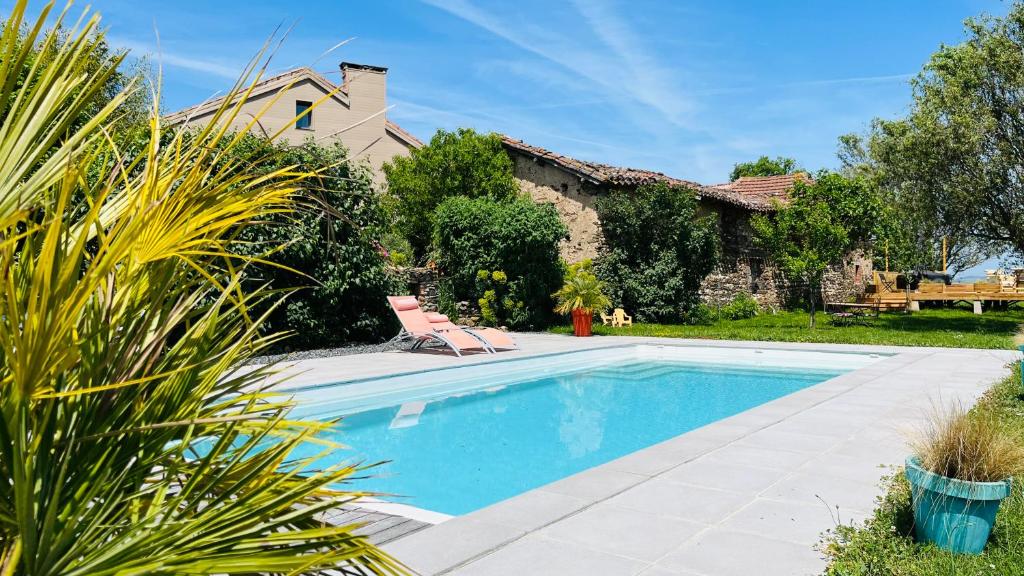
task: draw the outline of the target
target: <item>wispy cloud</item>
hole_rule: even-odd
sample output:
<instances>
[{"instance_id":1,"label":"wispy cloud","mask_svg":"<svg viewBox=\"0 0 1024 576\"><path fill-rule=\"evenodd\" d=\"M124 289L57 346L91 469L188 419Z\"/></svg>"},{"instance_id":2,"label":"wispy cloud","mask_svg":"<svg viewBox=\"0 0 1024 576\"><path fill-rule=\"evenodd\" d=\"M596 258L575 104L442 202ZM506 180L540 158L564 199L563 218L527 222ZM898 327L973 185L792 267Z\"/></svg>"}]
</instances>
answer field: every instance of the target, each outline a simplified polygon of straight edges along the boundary
<instances>
[{"instance_id":1,"label":"wispy cloud","mask_svg":"<svg viewBox=\"0 0 1024 576\"><path fill-rule=\"evenodd\" d=\"M640 105L661 113L663 126L666 122L677 127L689 127L690 101L669 82L665 81L665 72L641 46L632 32L625 24L617 23L619 19L607 5L593 6L583 2L578 6L596 38L610 50L582 49L574 43L566 43L559 32L536 27L508 25L506 20L483 10L465 0L422 0L427 4L438 8L479 27L525 51L557 65L579 78L618 96L624 106Z\"/></svg>"},{"instance_id":2,"label":"wispy cloud","mask_svg":"<svg viewBox=\"0 0 1024 576\"><path fill-rule=\"evenodd\" d=\"M155 63L196 72L227 79L234 80L238 78L244 66L236 66L216 60L204 58L199 58L177 53L160 50L145 43L126 39L110 37L108 40L112 46L127 48L135 56L150 55Z\"/></svg>"},{"instance_id":3,"label":"wispy cloud","mask_svg":"<svg viewBox=\"0 0 1024 576\"><path fill-rule=\"evenodd\" d=\"M904 82L912 78L915 74L907 73L904 74L850 77L846 78L816 79L799 80L790 82L767 84L754 84L748 85L705 89L697 91L698 95L715 95L738 94L754 92L766 92L783 89L807 87L858 86L896 82Z\"/></svg>"},{"instance_id":4,"label":"wispy cloud","mask_svg":"<svg viewBox=\"0 0 1024 576\"><path fill-rule=\"evenodd\" d=\"M615 69L621 74L619 87L626 90L636 99L659 111L674 124L684 126L689 123L688 117L693 109L693 104L688 95L670 80L672 73L660 65L655 57L647 50L624 18L615 12L614 7L604 0L573 0L573 4L599 39L610 48L621 66Z\"/></svg>"},{"instance_id":5,"label":"wispy cloud","mask_svg":"<svg viewBox=\"0 0 1024 576\"><path fill-rule=\"evenodd\" d=\"M785 84L782 86L822 86L855 84L870 84L909 80L916 75L912 73L905 74L866 76L830 79L797 81Z\"/></svg>"}]
</instances>

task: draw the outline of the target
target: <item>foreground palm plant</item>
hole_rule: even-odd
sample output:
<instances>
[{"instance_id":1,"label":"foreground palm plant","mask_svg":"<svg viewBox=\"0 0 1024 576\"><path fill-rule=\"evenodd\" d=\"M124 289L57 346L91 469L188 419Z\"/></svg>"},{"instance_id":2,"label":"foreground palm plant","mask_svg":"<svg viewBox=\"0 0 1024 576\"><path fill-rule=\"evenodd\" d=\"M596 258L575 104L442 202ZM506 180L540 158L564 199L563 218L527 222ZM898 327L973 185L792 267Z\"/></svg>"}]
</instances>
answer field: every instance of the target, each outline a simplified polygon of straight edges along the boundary
<instances>
[{"instance_id":1,"label":"foreground palm plant","mask_svg":"<svg viewBox=\"0 0 1024 576\"><path fill-rule=\"evenodd\" d=\"M253 176L230 159L235 136L219 129L235 120L248 83L241 80L207 129L192 135L161 137L158 115L154 111L146 150L135 159L125 159L107 130L125 96L116 97L84 125L73 124L120 62L117 58L91 70L86 64L99 19L87 17L60 33L44 31L48 7L35 23L24 23L26 1L12 9L0 38L0 276L0 568L0 575L317 573L330 568L357 568L373 574L399 574L402 566L344 526L325 525L317 519L323 511L353 501L361 494L337 490L359 469L348 466L311 470L314 460L293 455L327 424L288 420L289 404L266 390L273 376L267 369L237 369L276 337L261 337L248 309L271 296L267 292L245 293L240 288L247 260L229 252L228 246L241 227L259 217L291 210L304 175L288 168ZM41 45L53 48L53 59L33 62L30 52ZM256 59L242 78L257 79L262 71ZM14 81L27 66L29 82Z\"/></svg>"}]
</instances>

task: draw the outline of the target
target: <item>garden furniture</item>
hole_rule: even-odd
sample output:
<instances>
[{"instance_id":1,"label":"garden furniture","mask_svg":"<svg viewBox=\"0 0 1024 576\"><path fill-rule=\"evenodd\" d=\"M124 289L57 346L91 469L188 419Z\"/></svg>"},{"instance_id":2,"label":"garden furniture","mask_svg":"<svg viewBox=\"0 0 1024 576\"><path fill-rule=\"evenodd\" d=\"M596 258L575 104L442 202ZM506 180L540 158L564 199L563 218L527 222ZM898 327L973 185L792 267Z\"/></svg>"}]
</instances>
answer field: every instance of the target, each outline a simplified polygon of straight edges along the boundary
<instances>
[{"instance_id":1,"label":"garden furniture","mask_svg":"<svg viewBox=\"0 0 1024 576\"><path fill-rule=\"evenodd\" d=\"M462 356L463 350L478 350L490 353L495 351L484 341L463 330L445 330L435 329L420 309L418 301L414 296L389 296L387 299L398 319L402 327L398 334L391 341L402 341L411 340L416 341L411 349L416 350L426 343L433 342L449 348L458 356Z\"/></svg>"},{"instance_id":2,"label":"garden furniture","mask_svg":"<svg viewBox=\"0 0 1024 576\"><path fill-rule=\"evenodd\" d=\"M492 350L503 349L518 349L518 345L510 335L500 330L489 327L469 327L456 325L450 321L448 316L435 312L425 312L424 315L434 329L446 331L451 330L463 330L487 344Z\"/></svg>"},{"instance_id":3,"label":"garden furniture","mask_svg":"<svg viewBox=\"0 0 1024 576\"><path fill-rule=\"evenodd\" d=\"M613 313L613 325L621 327L627 325L632 326L632 317L625 314L624 309L620 308L616 308Z\"/></svg>"}]
</instances>

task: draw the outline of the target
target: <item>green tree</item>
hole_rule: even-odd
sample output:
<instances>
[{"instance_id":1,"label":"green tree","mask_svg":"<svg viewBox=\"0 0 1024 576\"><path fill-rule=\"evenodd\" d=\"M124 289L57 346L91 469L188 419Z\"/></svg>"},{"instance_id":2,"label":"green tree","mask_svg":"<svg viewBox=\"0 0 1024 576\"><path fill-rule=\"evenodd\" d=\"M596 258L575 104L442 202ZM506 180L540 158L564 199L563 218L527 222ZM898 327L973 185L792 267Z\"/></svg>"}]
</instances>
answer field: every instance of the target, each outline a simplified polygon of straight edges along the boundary
<instances>
[{"instance_id":1,"label":"green tree","mask_svg":"<svg viewBox=\"0 0 1024 576\"><path fill-rule=\"evenodd\" d=\"M919 144L907 138L909 125L906 121L875 120L867 137L849 133L840 138L839 156L844 174L850 177L865 179L878 189L881 206L876 223L875 266L881 268L887 259L891 269L905 271L921 269L938 270L942 269L942 248L944 239L947 251L947 269L953 274L976 265L997 251L989 244L972 235L967 221L952 214L939 196L930 192L932 184L923 183L940 181L947 168L938 163L921 162Z\"/></svg>"},{"instance_id":2,"label":"green tree","mask_svg":"<svg viewBox=\"0 0 1024 576\"><path fill-rule=\"evenodd\" d=\"M748 177L785 175L794 173L800 170L797 168L795 159L778 156L774 160L766 156L760 156L757 161L740 163L735 164L730 176L730 181L734 181L742 177Z\"/></svg>"},{"instance_id":3,"label":"green tree","mask_svg":"<svg viewBox=\"0 0 1024 576\"><path fill-rule=\"evenodd\" d=\"M1024 255L1024 181L1020 177L1024 167L1024 73L1024 4L1014 1L1005 17L985 16L966 20L967 39L961 44L940 46L913 82L913 102L908 117L894 121L876 121L866 144L870 157L901 196L903 210L927 211L938 225L938 232L950 231L955 244L965 246L961 238L966 237L994 252L1009 247Z\"/></svg>"},{"instance_id":4,"label":"green tree","mask_svg":"<svg viewBox=\"0 0 1024 576\"><path fill-rule=\"evenodd\" d=\"M232 152L218 131L204 131L190 140L177 135L164 147L154 135L147 152L129 165L109 161L122 156L117 143L106 136L126 95L116 95L75 128L118 61L113 59L94 70L91 39L99 28L98 16L84 18L64 35L45 31L50 4L18 41L28 0L15 3L0 38L0 156L6 160L0 166L0 369L0 574L47 575L323 573L332 570L393 574L404 572L397 562L345 526L324 526L321 513L356 500L361 494L339 488L361 472L352 466L322 467L323 445L303 456L303 446L332 424L293 419L287 398L272 394L273 369L243 366L278 336L259 336L260 318L251 315L252 306L275 295L265 290L242 291L243 271L254 259L229 252L237 231L267 213L293 211L297 192L311 175L288 168L259 175L235 168L221 157ZM35 82L19 85L9 80L37 41L56 45ZM212 123L224 122L237 108L213 116ZM251 66L242 80L256 80Z\"/></svg>"},{"instance_id":5,"label":"green tree","mask_svg":"<svg viewBox=\"0 0 1024 576\"><path fill-rule=\"evenodd\" d=\"M834 205L833 200L842 194L845 179L841 176L821 174L813 185L798 181L786 205L778 204L775 213L770 215L755 215L751 221L757 242L790 280L799 282L806 287L810 311L810 327L814 329L816 306L824 275L829 266L838 263L857 237L851 235L851 230L863 234L864 222L850 216L851 210ZM848 188L857 189L859 183L846 181ZM851 212L855 214L859 213L859 208Z\"/></svg>"},{"instance_id":6,"label":"green tree","mask_svg":"<svg viewBox=\"0 0 1024 576\"><path fill-rule=\"evenodd\" d=\"M518 329L537 329L547 326L554 319L552 294L562 285L564 269L558 250L559 242L567 237L567 229L553 206L549 204L536 204L527 197L504 201L456 196L446 200L436 211L434 238L434 257L447 285L442 292L453 301L443 303L449 306L455 302L465 300L473 302L483 299L494 318L492 322Z\"/></svg>"},{"instance_id":7,"label":"green tree","mask_svg":"<svg viewBox=\"0 0 1024 576\"><path fill-rule=\"evenodd\" d=\"M608 294L614 302L631 311L638 320L678 322L699 302L699 288L703 278L716 266L718 254L718 229L712 217L698 217L696 193L691 190L658 183L639 187L634 191L614 191L596 203L603 236L601 253L595 264L598 275L606 284Z\"/></svg>"},{"instance_id":8,"label":"green tree","mask_svg":"<svg viewBox=\"0 0 1024 576\"><path fill-rule=\"evenodd\" d=\"M152 109L152 92L142 87L150 70L146 56L130 60L126 50L112 50L104 34L94 31L87 38L75 39L83 42L86 55L83 64L86 73L99 77L99 81L92 87L82 109L71 124L73 130L79 129L115 98L119 99L120 105L110 124L118 132L145 130L144 125ZM30 88L38 84L42 74L49 70L60 53L61 47L69 41L73 31L62 26L53 30L53 34L41 39L30 35L29 30L23 27L16 30L17 37L12 39L25 56L20 62L7 64L8 78L13 80L16 86ZM0 119L11 110L9 102L0 112ZM15 20L2 20L2 26L17 25ZM131 85L135 85L137 89L125 90Z\"/></svg>"},{"instance_id":9,"label":"green tree","mask_svg":"<svg viewBox=\"0 0 1024 576\"><path fill-rule=\"evenodd\" d=\"M520 191L513 173L513 164L502 146L500 135L494 134L479 134L471 129L460 129L455 132L439 130L427 145L412 151L410 157L397 157L383 167L387 177L389 194L393 197L397 227L413 246L415 258L421 258L427 253L432 235L434 209L448 198L456 196L471 198L483 197L493 200L505 200L516 196Z\"/></svg>"},{"instance_id":10,"label":"green tree","mask_svg":"<svg viewBox=\"0 0 1024 576\"><path fill-rule=\"evenodd\" d=\"M273 289L294 290L283 303L271 309L261 329L267 334L287 332L294 335L279 343L277 348L308 349L335 346L355 341L381 341L392 334L393 320L386 303L386 296L403 290L402 283L391 273L377 241L386 225L379 195L373 189L372 176L367 167L350 161L346 149L339 143L321 145L309 141L300 146L291 146L286 143L274 144L264 137L248 134L231 146L232 154L226 158L253 174L276 172L288 167L317 175L304 182L302 194L305 200L296 212L287 214L273 213L241 232L232 250L255 258L274 248L263 260L246 268L248 287L266 284Z\"/></svg>"}]
</instances>

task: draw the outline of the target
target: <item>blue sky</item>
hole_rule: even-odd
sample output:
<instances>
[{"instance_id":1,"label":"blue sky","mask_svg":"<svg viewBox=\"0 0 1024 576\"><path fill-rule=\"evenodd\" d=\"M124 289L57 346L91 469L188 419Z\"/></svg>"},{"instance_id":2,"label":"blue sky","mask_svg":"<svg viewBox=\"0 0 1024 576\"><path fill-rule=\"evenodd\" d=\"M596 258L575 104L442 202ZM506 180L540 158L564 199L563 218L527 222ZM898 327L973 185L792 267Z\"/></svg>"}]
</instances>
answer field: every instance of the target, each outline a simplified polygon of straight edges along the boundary
<instances>
[{"instance_id":1,"label":"blue sky","mask_svg":"<svg viewBox=\"0 0 1024 576\"><path fill-rule=\"evenodd\" d=\"M872 117L902 115L911 99L908 81L940 44L960 41L963 18L983 12L1004 14L1004 2L975 0L820 2L550 0L484 3L465 0L370 2L311 0L302 3L252 0L186 1L94 0L93 6L103 13L111 42L163 62L165 110L170 111L195 103L229 86L241 66L279 26L294 26L273 63L276 70L307 64L337 80L340 60L388 66L391 118L424 140L437 129L464 126L502 133L579 158L650 169L706 183L724 182L733 164L765 154L792 156L805 168L835 167L836 136L865 128ZM350 42L321 58L324 51L348 38Z\"/></svg>"}]
</instances>

